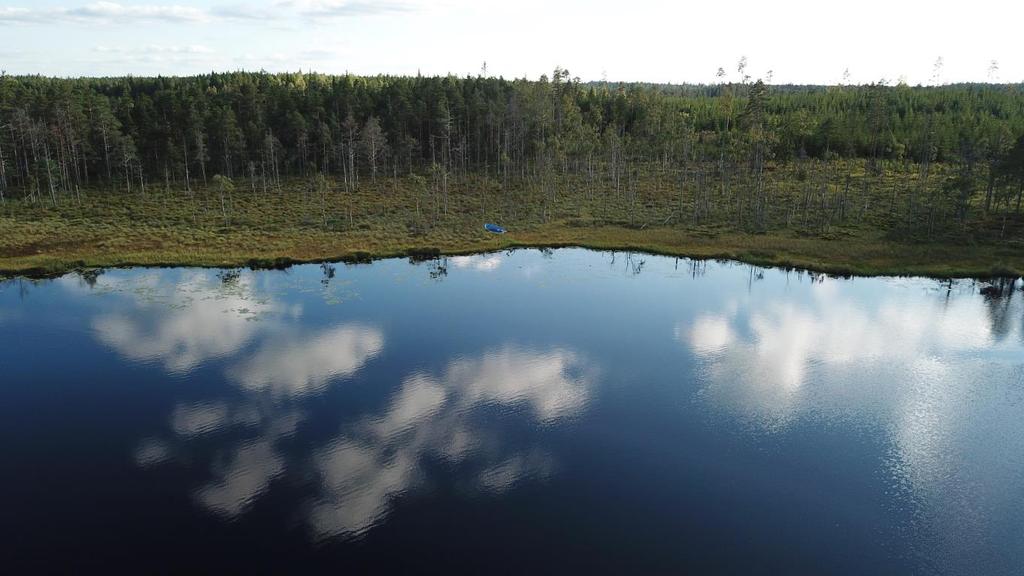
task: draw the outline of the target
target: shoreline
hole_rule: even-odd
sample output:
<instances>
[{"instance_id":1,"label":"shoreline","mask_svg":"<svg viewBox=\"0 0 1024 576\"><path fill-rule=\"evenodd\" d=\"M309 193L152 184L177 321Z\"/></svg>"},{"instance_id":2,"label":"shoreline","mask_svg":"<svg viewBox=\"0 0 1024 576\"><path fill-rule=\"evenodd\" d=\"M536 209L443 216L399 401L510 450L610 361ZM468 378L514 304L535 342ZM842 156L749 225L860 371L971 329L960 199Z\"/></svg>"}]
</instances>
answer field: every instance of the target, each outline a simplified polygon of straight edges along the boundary
<instances>
[{"instance_id":1,"label":"shoreline","mask_svg":"<svg viewBox=\"0 0 1024 576\"><path fill-rule=\"evenodd\" d=\"M102 268L155 267L184 267L273 269L320 262L366 263L387 258L425 259L517 249L573 247L600 251L628 251L698 260L730 260L757 266L796 269L847 277L908 276L939 278L987 278L1024 276L1024 254L1001 246L964 246L936 243L918 244L871 240L831 240L816 238L791 238L773 234L744 234L718 238L696 238L677 228L637 230L619 227L581 228L545 225L544 229L451 243L424 241L382 246L334 235L327 238L278 237L248 238L249 245L225 250L216 246L161 246L146 250L93 250L67 247L10 256L0 253L0 280L18 277L37 279L58 277L71 272ZM290 244L303 244L302 249L280 250L272 245L283 240Z\"/></svg>"}]
</instances>

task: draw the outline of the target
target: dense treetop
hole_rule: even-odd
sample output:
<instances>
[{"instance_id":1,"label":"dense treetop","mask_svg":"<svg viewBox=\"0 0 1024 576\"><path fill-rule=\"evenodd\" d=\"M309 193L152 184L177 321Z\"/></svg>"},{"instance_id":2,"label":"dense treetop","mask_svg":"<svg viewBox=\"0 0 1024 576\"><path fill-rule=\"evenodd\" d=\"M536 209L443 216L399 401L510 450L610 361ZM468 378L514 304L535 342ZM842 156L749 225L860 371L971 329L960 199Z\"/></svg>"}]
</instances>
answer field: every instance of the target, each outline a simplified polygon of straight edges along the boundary
<instances>
[{"instance_id":1,"label":"dense treetop","mask_svg":"<svg viewBox=\"0 0 1024 576\"><path fill-rule=\"evenodd\" d=\"M312 74L229 73L190 77L56 79L44 77L0 77L0 141L11 187L39 174L39 160L73 162L82 182L139 171L148 179L185 178L185 171L245 175L250 164L274 161L283 173L341 172L351 147L360 146L354 162L357 171L387 158L405 170L439 161L442 146L462 168L507 162L520 166L545 149L576 159L596 152L614 138L625 141L627 153L644 159L688 154L696 144L711 148L750 129L752 119L763 124L771 158L782 160L803 155L820 158L826 156L950 160L968 142L983 154L991 148L1004 148L1024 134L1024 96L1019 85L964 85L921 87L872 85L832 87L766 86L758 82L709 86L671 86L597 83L583 84L557 69L551 78L532 81L479 77L365 77ZM379 138L378 158L367 158L365 138Z\"/></svg>"}]
</instances>

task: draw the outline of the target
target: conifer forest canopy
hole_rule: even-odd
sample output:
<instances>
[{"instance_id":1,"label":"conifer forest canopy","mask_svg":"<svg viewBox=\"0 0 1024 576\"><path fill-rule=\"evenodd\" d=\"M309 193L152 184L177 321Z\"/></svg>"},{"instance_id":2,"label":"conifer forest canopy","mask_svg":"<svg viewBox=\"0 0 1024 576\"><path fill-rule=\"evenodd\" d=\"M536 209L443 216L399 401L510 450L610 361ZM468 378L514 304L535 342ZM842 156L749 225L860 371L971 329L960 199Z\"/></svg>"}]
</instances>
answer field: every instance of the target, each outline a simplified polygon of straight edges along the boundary
<instances>
[{"instance_id":1,"label":"conifer forest canopy","mask_svg":"<svg viewBox=\"0 0 1024 576\"><path fill-rule=\"evenodd\" d=\"M1019 212L1024 176L1024 96L1019 85L968 84L927 87L901 85L819 86L770 86L758 80L716 85L678 85L583 83L560 68L537 81L482 77L332 76L308 73L229 73L190 77L60 79L36 76L0 76L0 191L6 197L52 200L85 189L129 190L153 183L190 189L218 177L280 182L282 178L326 175L350 182L363 178L443 171L445 175L480 174L506 184L569 174L598 174L616 184L644 166L669 167L695 182L748 183L746 197L731 200L755 227L759 221L766 169L795 163L803 180L808 160L816 167L860 161L864 174L880 174L886 165L907 167L934 190L922 193L929 206L929 221L964 222L972 213ZM720 199L698 191L693 203L694 219ZM929 165L947 166L930 178Z\"/></svg>"}]
</instances>

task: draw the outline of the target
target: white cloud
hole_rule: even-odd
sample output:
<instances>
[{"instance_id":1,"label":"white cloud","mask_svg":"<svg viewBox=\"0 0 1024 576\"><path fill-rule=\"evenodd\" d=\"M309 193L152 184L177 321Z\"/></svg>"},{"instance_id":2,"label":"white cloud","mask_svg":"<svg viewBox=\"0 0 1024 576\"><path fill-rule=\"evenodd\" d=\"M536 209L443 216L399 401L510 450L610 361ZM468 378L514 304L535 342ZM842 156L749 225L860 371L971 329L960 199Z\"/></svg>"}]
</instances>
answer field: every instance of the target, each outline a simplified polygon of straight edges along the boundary
<instances>
[{"instance_id":1,"label":"white cloud","mask_svg":"<svg viewBox=\"0 0 1024 576\"><path fill-rule=\"evenodd\" d=\"M0 7L0 24L5 23L19 23L36 22L42 20L41 16L38 12L24 8L12 7Z\"/></svg>"},{"instance_id":2,"label":"white cloud","mask_svg":"<svg viewBox=\"0 0 1024 576\"><path fill-rule=\"evenodd\" d=\"M161 67L166 74L178 67L186 66L204 70L217 65L220 60L215 51L205 45L164 45L151 44L134 47L100 45L94 47L92 56L81 57L80 62L92 62L96 65L108 66L115 65L124 67L155 66Z\"/></svg>"},{"instance_id":3,"label":"white cloud","mask_svg":"<svg viewBox=\"0 0 1024 576\"><path fill-rule=\"evenodd\" d=\"M207 16L204 11L193 7L174 5L124 5L112 2L97 2L76 8L71 8L61 11L73 18L91 21L118 22L159 21L197 22L206 20Z\"/></svg>"},{"instance_id":4,"label":"white cloud","mask_svg":"<svg viewBox=\"0 0 1024 576\"><path fill-rule=\"evenodd\" d=\"M928 82L936 57L945 56L944 81L986 81L990 60L999 60L1001 80L1012 82L1024 79L1024 62L1017 47L1015 25L1024 15L1024 4L997 0L977 0L968 11L952 0L937 0L927 12L905 3L865 0L860 9L843 15L845 26L835 27L833 12L807 0L775 2L692 3L634 0L627 9L613 0L561 1L413 0L391 1L295 0L193 4L191 0L92 3L82 0L62 9L23 0L10 0L0 11L0 26L9 25L11 44L41 52L41 57L11 63L15 73L95 74L99 71L121 74L187 73L233 69L244 52L286 55L286 66L262 58L246 65L251 69L292 69L307 65L325 73L396 74L475 74L486 59L491 74L535 78L561 64L585 80L611 79L662 82L712 82L720 65L735 75L735 64L742 55L750 56L750 72L757 78L773 68L776 82L835 83L850 68L853 83L905 76L911 83ZM106 62L78 61L81 48L106 41L100 24L118 24L135 41L210 45L225 58L210 63L128 61L111 56ZM349 40L359 50L331 59L298 54L319 36ZM687 22L716 22L731 21L731 42L722 45L716 26L685 26ZM593 42L594 30L615 30L618 42ZM880 41L865 46L858 35L867 29ZM552 34L548 22L574 22ZM130 25L156 22L169 25L134 29ZM809 46L826 46L829 50L808 50Z\"/></svg>"},{"instance_id":5,"label":"white cloud","mask_svg":"<svg viewBox=\"0 0 1024 576\"><path fill-rule=\"evenodd\" d=\"M127 54L135 53L156 54L209 54L214 53L212 49L206 46L197 44L191 45L161 45L151 44L146 46L134 47L107 46L101 45L94 48L96 52L104 53Z\"/></svg>"},{"instance_id":6,"label":"white cloud","mask_svg":"<svg viewBox=\"0 0 1024 576\"><path fill-rule=\"evenodd\" d=\"M414 5L408 2L351 0L284 0L276 5L283 9L291 9L308 18L335 18L382 14L398 12L409 12L415 9Z\"/></svg>"},{"instance_id":7,"label":"white cloud","mask_svg":"<svg viewBox=\"0 0 1024 576\"><path fill-rule=\"evenodd\" d=\"M124 4L116 2L103 1L68 7L46 8L0 7L0 24L51 24L59 21L86 24L123 24L161 22L185 24L225 20L265 22L298 16L309 19L329 19L414 11L418 6L407 2L388 2L333 0L286 0L269 5L249 4L228 4L215 6L209 9L175 4Z\"/></svg>"},{"instance_id":8,"label":"white cloud","mask_svg":"<svg viewBox=\"0 0 1024 576\"><path fill-rule=\"evenodd\" d=\"M9 23L26 23L49 24L59 21L64 21L81 23L128 24L144 22L161 22L186 23L203 22L209 20L208 12L195 7L176 5L128 5L103 1L75 7L57 8L28 8L6 7L0 8L0 24Z\"/></svg>"},{"instance_id":9,"label":"white cloud","mask_svg":"<svg viewBox=\"0 0 1024 576\"><path fill-rule=\"evenodd\" d=\"M251 4L235 4L216 6L211 9L210 13L216 17L228 20L253 21L267 21L275 18L281 16L280 11L266 8Z\"/></svg>"},{"instance_id":10,"label":"white cloud","mask_svg":"<svg viewBox=\"0 0 1024 576\"><path fill-rule=\"evenodd\" d=\"M305 49L298 53L299 59L321 61L336 58L342 53L342 49L322 48L312 48L310 49Z\"/></svg>"},{"instance_id":11,"label":"white cloud","mask_svg":"<svg viewBox=\"0 0 1024 576\"><path fill-rule=\"evenodd\" d=\"M265 54L259 54L247 52L237 56L233 59L236 64L244 66L256 67L261 69L269 65L289 65L293 63L293 59L288 55L283 53L277 52Z\"/></svg>"}]
</instances>

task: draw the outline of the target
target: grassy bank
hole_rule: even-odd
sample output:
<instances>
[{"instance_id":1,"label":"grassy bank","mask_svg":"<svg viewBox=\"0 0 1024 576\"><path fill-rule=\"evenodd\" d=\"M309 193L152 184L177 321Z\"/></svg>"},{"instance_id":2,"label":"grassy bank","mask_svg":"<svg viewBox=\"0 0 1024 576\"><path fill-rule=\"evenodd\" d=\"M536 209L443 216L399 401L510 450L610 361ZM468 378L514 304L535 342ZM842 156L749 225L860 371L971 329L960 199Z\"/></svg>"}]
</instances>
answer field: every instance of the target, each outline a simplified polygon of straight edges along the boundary
<instances>
[{"instance_id":1,"label":"grassy bank","mask_svg":"<svg viewBox=\"0 0 1024 576\"><path fill-rule=\"evenodd\" d=\"M321 260L344 260L438 253L453 254L526 246L579 246L600 249L625 249L699 258L727 258L763 265L791 266L838 274L960 276L1020 275L1024 268L1024 245L1019 218L992 224L981 220L956 231L904 237L895 235L885 219L900 217L875 207L856 218L823 226L811 216L799 214L783 186L767 230L756 233L742 231L732 224L727 210L694 224L688 205L674 192L672 182L651 178L632 195L574 185L560 186L558 192L527 188L505 191L494 181L464 182L445 197L422 180L405 178L362 183L356 191L346 191L337 183L291 182L278 189L262 190L239 182L231 192L210 187L196 192L150 189L144 194L94 190L60 200L55 207L49 199L7 201L0 209L0 271L5 275L53 275L75 268L135 265L270 266ZM481 228L484 221L498 221L510 229L504 237L488 234ZM897 205L884 188L877 206ZM990 229L998 224L1005 239L994 240Z\"/></svg>"}]
</instances>

